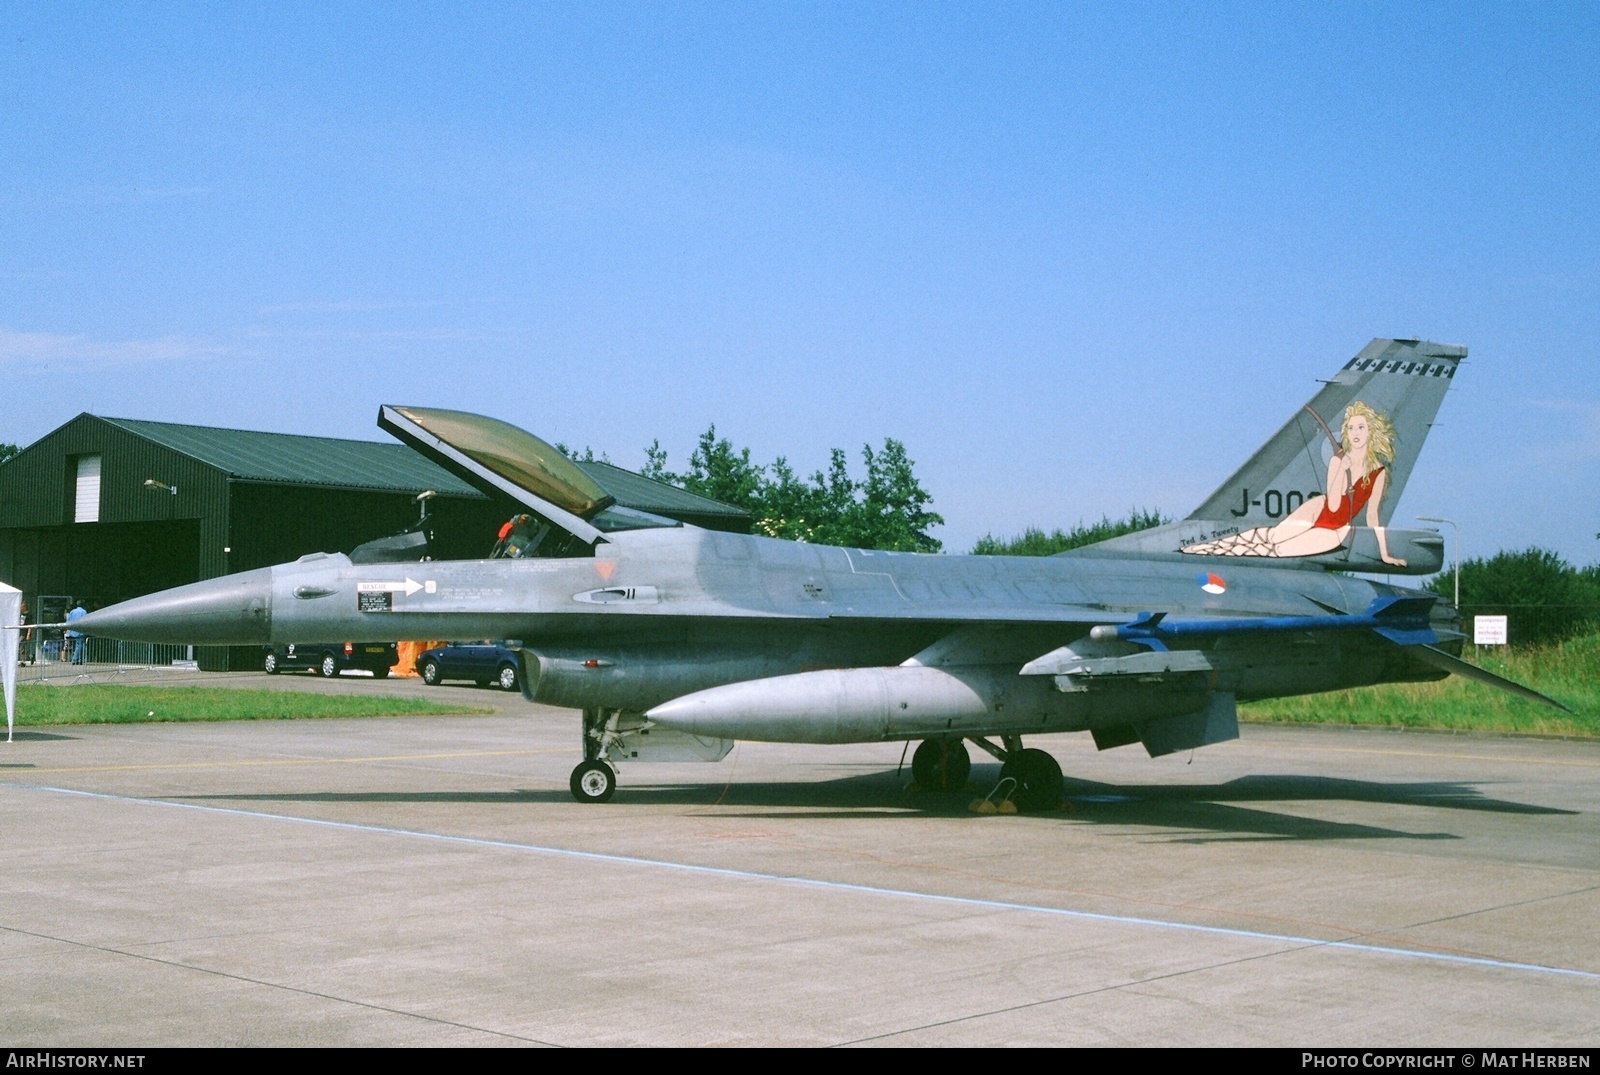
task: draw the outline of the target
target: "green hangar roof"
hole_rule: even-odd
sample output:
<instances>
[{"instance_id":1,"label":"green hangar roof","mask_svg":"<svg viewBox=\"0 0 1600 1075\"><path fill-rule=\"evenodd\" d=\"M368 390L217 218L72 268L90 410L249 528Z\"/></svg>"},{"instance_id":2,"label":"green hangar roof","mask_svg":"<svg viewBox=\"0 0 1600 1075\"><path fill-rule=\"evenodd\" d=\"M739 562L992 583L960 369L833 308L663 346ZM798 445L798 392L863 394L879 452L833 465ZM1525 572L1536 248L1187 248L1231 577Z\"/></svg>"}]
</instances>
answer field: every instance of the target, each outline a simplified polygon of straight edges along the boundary
<instances>
[{"instance_id":1,"label":"green hangar roof","mask_svg":"<svg viewBox=\"0 0 1600 1075\"><path fill-rule=\"evenodd\" d=\"M446 496L482 496L480 492L405 445L103 417L107 423L193 459L242 481L414 493L430 488ZM577 461L577 465L623 506L687 521L729 524L749 520L748 511L633 473L604 461Z\"/></svg>"},{"instance_id":2,"label":"green hangar roof","mask_svg":"<svg viewBox=\"0 0 1600 1075\"><path fill-rule=\"evenodd\" d=\"M478 491L403 445L113 418L104 418L106 422L224 472L237 480L416 493L429 488L446 495L476 496Z\"/></svg>"},{"instance_id":3,"label":"green hangar roof","mask_svg":"<svg viewBox=\"0 0 1600 1075\"><path fill-rule=\"evenodd\" d=\"M675 518L687 516L714 516L730 519L749 519L749 513L743 509L666 484L602 461L577 461L577 465L621 504L634 509Z\"/></svg>"}]
</instances>

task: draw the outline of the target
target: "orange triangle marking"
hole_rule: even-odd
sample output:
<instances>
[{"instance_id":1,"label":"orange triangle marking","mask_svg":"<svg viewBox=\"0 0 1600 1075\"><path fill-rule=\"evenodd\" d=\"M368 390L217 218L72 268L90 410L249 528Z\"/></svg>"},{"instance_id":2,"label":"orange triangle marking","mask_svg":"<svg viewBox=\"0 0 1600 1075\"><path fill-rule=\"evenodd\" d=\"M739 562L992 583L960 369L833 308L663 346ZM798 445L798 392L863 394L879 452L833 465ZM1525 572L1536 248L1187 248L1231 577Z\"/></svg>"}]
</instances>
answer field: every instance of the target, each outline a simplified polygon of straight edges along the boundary
<instances>
[{"instance_id":1,"label":"orange triangle marking","mask_svg":"<svg viewBox=\"0 0 1600 1075\"><path fill-rule=\"evenodd\" d=\"M602 579L608 582L616 567L615 562L603 561L595 561L596 570Z\"/></svg>"}]
</instances>

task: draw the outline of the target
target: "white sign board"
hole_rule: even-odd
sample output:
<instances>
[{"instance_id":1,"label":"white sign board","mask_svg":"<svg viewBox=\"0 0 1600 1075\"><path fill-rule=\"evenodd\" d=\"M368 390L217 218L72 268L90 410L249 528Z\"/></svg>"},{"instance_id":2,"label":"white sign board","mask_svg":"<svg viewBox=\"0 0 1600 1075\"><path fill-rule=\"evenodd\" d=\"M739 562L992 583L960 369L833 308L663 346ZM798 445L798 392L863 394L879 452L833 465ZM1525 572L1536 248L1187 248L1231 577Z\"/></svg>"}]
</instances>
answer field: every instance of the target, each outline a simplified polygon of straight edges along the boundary
<instances>
[{"instance_id":1,"label":"white sign board","mask_svg":"<svg viewBox=\"0 0 1600 1075\"><path fill-rule=\"evenodd\" d=\"M1473 617L1474 625L1474 645L1507 645L1507 615L1478 615Z\"/></svg>"}]
</instances>

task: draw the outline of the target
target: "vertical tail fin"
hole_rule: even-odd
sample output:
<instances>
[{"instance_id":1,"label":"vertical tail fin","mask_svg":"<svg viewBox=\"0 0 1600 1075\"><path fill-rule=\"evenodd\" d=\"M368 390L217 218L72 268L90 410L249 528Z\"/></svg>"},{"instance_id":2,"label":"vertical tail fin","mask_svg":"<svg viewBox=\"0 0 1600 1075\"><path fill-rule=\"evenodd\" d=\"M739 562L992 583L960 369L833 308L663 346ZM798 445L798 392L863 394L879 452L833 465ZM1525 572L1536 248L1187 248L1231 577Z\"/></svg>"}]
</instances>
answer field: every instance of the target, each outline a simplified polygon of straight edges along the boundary
<instances>
[{"instance_id":1,"label":"vertical tail fin","mask_svg":"<svg viewBox=\"0 0 1600 1075\"><path fill-rule=\"evenodd\" d=\"M1187 518L1245 529L1273 525L1309 497L1321 493L1329 460L1337 450L1346 409L1358 401L1385 418L1393 430L1393 458L1388 463L1387 489L1379 506L1381 523L1387 525L1458 365L1467 353L1466 347L1413 340L1375 339L1346 365L1265 444Z\"/></svg>"},{"instance_id":2,"label":"vertical tail fin","mask_svg":"<svg viewBox=\"0 0 1600 1075\"><path fill-rule=\"evenodd\" d=\"M1228 479L1183 521L1109 540L1065 555L1183 553L1201 557L1292 558L1336 569L1418 574L1432 574L1442 566L1443 545L1436 531L1391 531L1387 527L1445 394L1467 349L1462 346L1411 340L1375 339L1349 362ZM1332 499L1325 488L1333 459L1345 449L1346 422L1362 418L1351 426L1366 441L1364 451L1343 457L1370 463L1364 480ZM1377 503L1377 530L1370 527L1373 498Z\"/></svg>"}]
</instances>

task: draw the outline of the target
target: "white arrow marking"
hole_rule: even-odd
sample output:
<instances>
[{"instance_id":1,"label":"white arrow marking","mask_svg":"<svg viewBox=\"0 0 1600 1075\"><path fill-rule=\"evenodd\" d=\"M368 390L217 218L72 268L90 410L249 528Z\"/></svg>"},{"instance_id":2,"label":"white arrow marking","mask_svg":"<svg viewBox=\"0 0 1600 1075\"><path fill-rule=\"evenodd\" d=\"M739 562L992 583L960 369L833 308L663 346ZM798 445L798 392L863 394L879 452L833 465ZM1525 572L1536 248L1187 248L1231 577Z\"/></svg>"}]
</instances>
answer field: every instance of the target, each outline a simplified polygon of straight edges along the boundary
<instances>
[{"instance_id":1,"label":"white arrow marking","mask_svg":"<svg viewBox=\"0 0 1600 1075\"><path fill-rule=\"evenodd\" d=\"M423 584L408 577L402 582L359 582L357 588L358 592L399 592L409 596L425 588Z\"/></svg>"}]
</instances>

